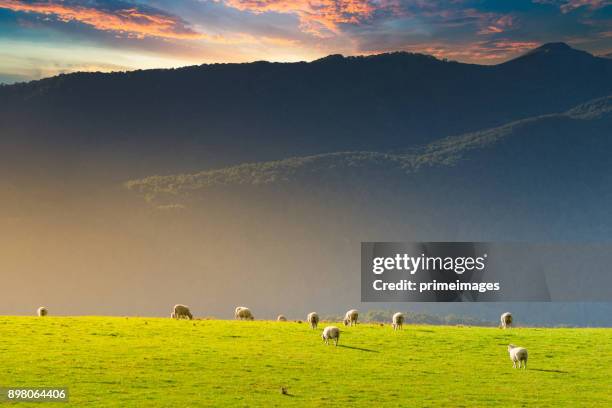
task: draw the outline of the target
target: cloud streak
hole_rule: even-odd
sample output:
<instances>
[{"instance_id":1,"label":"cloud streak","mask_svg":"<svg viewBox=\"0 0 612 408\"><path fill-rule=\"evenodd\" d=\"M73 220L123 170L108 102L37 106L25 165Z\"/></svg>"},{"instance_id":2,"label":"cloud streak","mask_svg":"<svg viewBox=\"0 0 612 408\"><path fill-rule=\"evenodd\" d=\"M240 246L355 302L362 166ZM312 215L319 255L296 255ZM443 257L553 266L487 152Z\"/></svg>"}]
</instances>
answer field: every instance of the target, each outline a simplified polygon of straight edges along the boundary
<instances>
[{"instance_id":1,"label":"cloud streak","mask_svg":"<svg viewBox=\"0 0 612 408\"><path fill-rule=\"evenodd\" d=\"M558 6L561 12L565 14L574 11L574 10L583 8L591 11L596 10L612 5L612 0L533 0L534 3L539 4L546 4L551 5Z\"/></svg>"},{"instance_id":2,"label":"cloud streak","mask_svg":"<svg viewBox=\"0 0 612 408\"><path fill-rule=\"evenodd\" d=\"M197 32L189 27L187 23L180 18L149 7L143 7L128 3L114 1L102 3L97 1L81 2L52 0L46 1L0 0L0 8L10 10L15 12L32 13L44 16L51 16L62 22L71 22L76 21L102 31L108 31L127 36L137 38L153 37L184 40L205 39L209 36Z\"/></svg>"},{"instance_id":3,"label":"cloud streak","mask_svg":"<svg viewBox=\"0 0 612 408\"><path fill-rule=\"evenodd\" d=\"M563 13L567 13L579 8L584 7L590 10L596 10L607 6L612 5L612 1L608 0L568 0L570 1L563 2L560 6L560 8Z\"/></svg>"},{"instance_id":4,"label":"cloud streak","mask_svg":"<svg viewBox=\"0 0 612 408\"><path fill-rule=\"evenodd\" d=\"M491 34L498 34L507 31L513 27L515 22L513 16L509 15L504 15L498 18L494 18L483 27L478 33L482 35Z\"/></svg>"}]
</instances>

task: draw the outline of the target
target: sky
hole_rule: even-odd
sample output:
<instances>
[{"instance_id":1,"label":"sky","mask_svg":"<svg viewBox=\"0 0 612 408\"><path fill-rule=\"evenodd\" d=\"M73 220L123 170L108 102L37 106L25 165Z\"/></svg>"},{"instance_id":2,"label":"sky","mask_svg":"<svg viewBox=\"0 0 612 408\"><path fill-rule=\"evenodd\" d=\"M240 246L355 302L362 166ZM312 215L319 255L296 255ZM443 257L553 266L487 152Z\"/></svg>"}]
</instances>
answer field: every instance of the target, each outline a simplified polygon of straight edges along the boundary
<instances>
[{"instance_id":1,"label":"sky","mask_svg":"<svg viewBox=\"0 0 612 408\"><path fill-rule=\"evenodd\" d=\"M561 41L599 55L612 54L612 0L478 0L177 0L0 0L0 83L11 83L77 71L119 71L139 69L176 67L206 63L269 61L309 61L331 54L366 55L395 51L419 52L458 61L482 64L500 63L544 43Z\"/></svg>"}]
</instances>

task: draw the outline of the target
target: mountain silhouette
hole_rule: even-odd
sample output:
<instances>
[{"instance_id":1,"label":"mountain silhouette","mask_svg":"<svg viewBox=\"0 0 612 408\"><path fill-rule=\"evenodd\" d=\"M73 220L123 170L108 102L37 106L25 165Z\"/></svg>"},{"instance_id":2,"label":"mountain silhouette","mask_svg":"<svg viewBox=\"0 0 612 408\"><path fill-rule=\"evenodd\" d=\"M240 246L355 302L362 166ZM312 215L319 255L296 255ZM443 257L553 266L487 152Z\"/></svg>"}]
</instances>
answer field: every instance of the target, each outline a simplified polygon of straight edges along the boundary
<instances>
[{"instance_id":1,"label":"mountain silhouette","mask_svg":"<svg viewBox=\"0 0 612 408\"><path fill-rule=\"evenodd\" d=\"M494 66L484 66L439 60L431 56L401 52L361 57L334 55L308 63L281 63L215 64L164 70L151 70L120 73L75 73L26 83L0 87L3 159L14 162L15 155L34 154L40 157L40 166L50 154L52 162L72 162L74 158L112 156L118 168L142 175L153 172L171 172L210 168L247 161L257 161L349 150L384 150L423 144L439 138L496 126L518 119L562 111L585 101L610 94L612 90L612 61L579 51L561 43L544 45L516 59Z\"/></svg>"}]
</instances>

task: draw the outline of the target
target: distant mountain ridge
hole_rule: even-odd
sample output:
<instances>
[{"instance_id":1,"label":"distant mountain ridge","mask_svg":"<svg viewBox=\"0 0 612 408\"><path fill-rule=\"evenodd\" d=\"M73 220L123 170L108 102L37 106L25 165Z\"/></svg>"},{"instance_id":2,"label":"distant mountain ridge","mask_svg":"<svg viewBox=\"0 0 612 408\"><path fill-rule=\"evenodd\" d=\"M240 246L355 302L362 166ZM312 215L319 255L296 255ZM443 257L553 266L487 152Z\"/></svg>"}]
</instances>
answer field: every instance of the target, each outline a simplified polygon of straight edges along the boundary
<instances>
[{"instance_id":1,"label":"distant mountain ridge","mask_svg":"<svg viewBox=\"0 0 612 408\"><path fill-rule=\"evenodd\" d=\"M0 121L3 125L0 159L14 161L16 155L37 153L43 158L53 152L53 162L74 162L74 158L111 155L117 166L136 174L166 173L224 166L247 161L260 161L341 151L397 149L427 143L439 138L501 125L518 119L566 110L580 103L612 93L612 61L573 49L565 44L546 44L519 58L492 67L444 61L422 54L396 53L359 57L330 56L308 63L284 63L214 64L167 70L152 70L121 73L75 73L22 84L0 87Z\"/></svg>"},{"instance_id":2,"label":"distant mountain ridge","mask_svg":"<svg viewBox=\"0 0 612 408\"><path fill-rule=\"evenodd\" d=\"M493 146L513 137L519 137L530 129L538 129L536 138L554 140L557 123L573 123L584 132L576 132L573 145L561 146L570 151L577 145L590 143L584 137L592 136L593 129L605 130L607 124L612 124L612 96L606 96L577 106L563 113L543 115L516 121L498 127L445 138L414 149L408 152L382 152L368 151L338 152L311 156L295 157L275 161L243 164L226 168L209 170L195 173L163 176L153 176L126 182L127 188L144 194L151 199L158 195L169 195L173 196L220 186L239 186L246 185L261 186L269 184L302 183L329 181L334 179L345 180L356 175L361 176L380 173L393 174L397 176L413 174L425 168L456 166L472 152Z\"/></svg>"}]
</instances>

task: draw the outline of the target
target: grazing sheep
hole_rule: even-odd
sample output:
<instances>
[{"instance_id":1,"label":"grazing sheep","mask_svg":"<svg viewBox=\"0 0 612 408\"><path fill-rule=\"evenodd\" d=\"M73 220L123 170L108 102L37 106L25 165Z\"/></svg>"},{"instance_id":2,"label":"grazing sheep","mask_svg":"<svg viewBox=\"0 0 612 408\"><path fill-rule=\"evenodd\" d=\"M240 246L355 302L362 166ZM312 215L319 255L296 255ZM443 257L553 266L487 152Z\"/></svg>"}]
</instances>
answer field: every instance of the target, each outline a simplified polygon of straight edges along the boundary
<instances>
[{"instance_id":1,"label":"grazing sheep","mask_svg":"<svg viewBox=\"0 0 612 408\"><path fill-rule=\"evenodd\" d=\"M311 327L313 330L317 328L319 321L319 316L316 312L312 312L307 315L307 321L310 323Z\"/></svg>"},{"instance_id":2,"label":"grazing sheep","mask_svg":"<svg viewBox=\"0 0 612 408\"><path fill-rule=\"evenodd\" d=\"M287 320L287 319L284 315L280 314L282 315L278 315L277 320L277 321L282 322L286 322Z\"/></svg>"},{"instance_id":3,"label":"grazing sheep","mask_svg":"<svg viewBox=\"0 0 612 408\"><path fill-rule=\"evenodd\" d=\"M173 311L171 314L171 318L177 319L186 318L192 321L193 317L188 306L180 304L176 304L173 309Z\"/></svg>"},{"instance_id":4,"label":"grazing sheep","mask_svg":"<svg viewBox=\"0 0 612 408\"><path fill-rule=\"evenodd\" d=\"M521 347L515 346L511 344L507 346L510 358L513 362L513 368L517 368L517 361L518 363L518 368L521 368L521 362L524 370L526 367L528 357L528 353L526 349Z\"/></svg>"},{"instance_id":5,"label":"grazing sheep","mask_svg":"<svg viewBox=\"0 0 612 408\"><path fill-rule=\"evenodd\" d=\"M354 309L350 309L352 310L347 311L345 315L344 321L343 321L345 326L352 326L357 324L358 316L358 311Z\"/></svg>"},{"instance_id":6,"label":"grazing sheep","mask_svg":"<svg viewBox=\"0 0 612 408\"><path fill-rule=\"evenodd\" d=\"M334 340L336 347L338 344L339 337L340 335L340 331L338 327L332 326L328 326L326 327L325 327L321 336L323 340L328 346L329 342L329 339Z\"/></svg>"},{"instance_id":7,"label":"grazing sheep","mask_svg":"<svg viewBox=\"0 0 612 408\"><path fill-rule=\"evenodd\" d=\"M400 312L393 314L392 321L392 326L394 330L402 329L404 321L405 321L405 316Z\"/></svg>"},{"instance_id":8,"label":"grazing sheep","mask_svg":"<svg viewBox=\"0 0 612 408\"><path fill-rule=\"evenodd\" d=\"M253 314L252 313L249 308L240 306L235 308L235 317L236 319L245 320L254 320Z\"/></svg>"},{"instance_id":9,"label":"grazing sheep","mask_svg":"<svg viewBox=\"0 0 612 408\"><path fill-rule=\"evenodd\" d=\"M512 319L512 314L508 312L504 313L500 316L501 325L500 327L504 329L509 328L512 326L513 318Z\"/></svg>"},{"instance_id":10,"label":"grazing sheep","mask_svg":"<svg viewBox=\"0 0 612 408\"><path fill-rule=\"evenodd\" d=\"M48 315L48 309L45 307L39 307L37 310L37 314L39 317L43 317Z\"/></svg>"}]
</instances>

